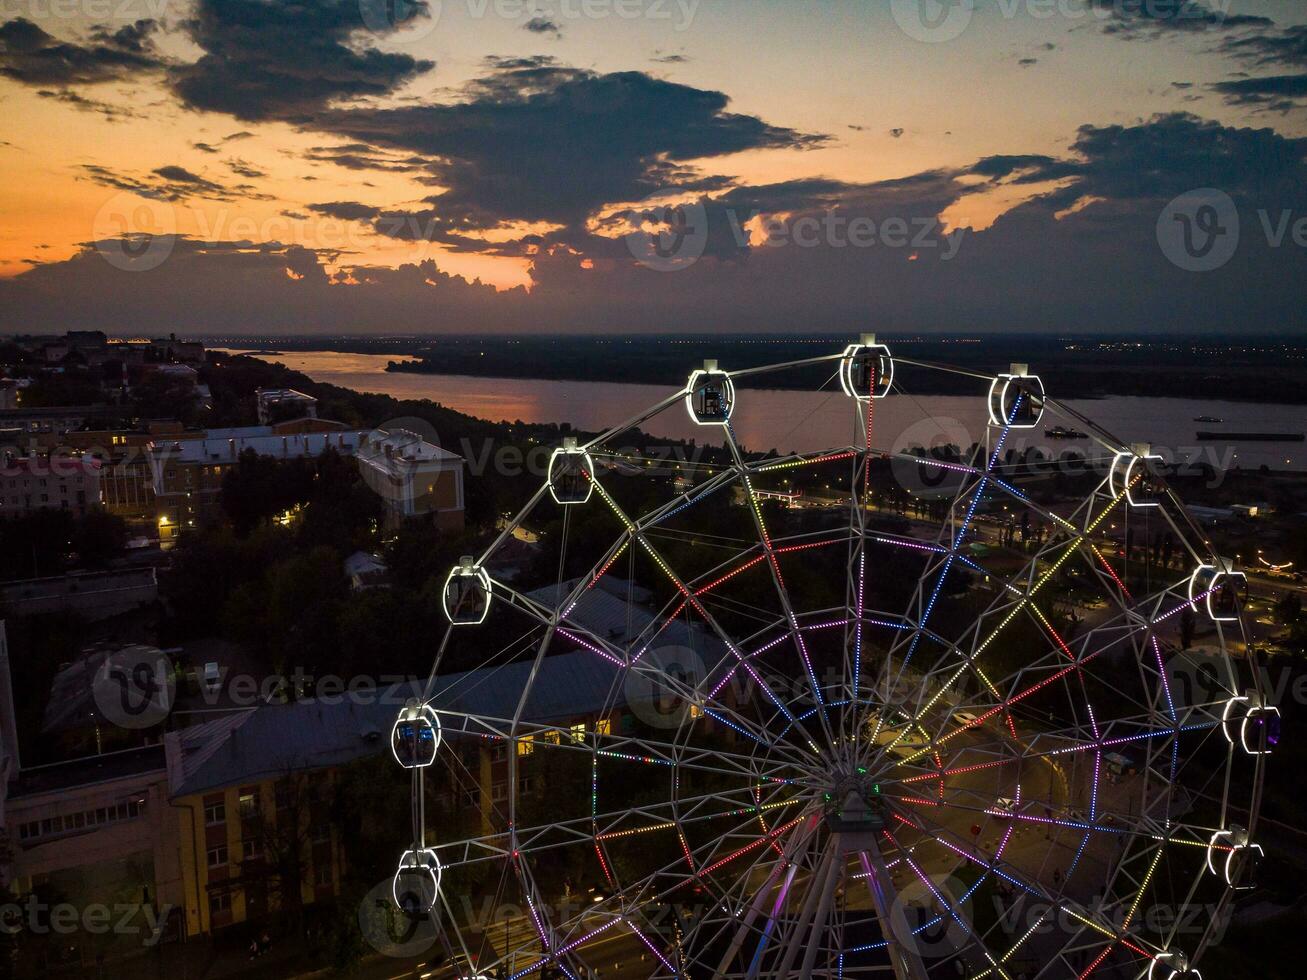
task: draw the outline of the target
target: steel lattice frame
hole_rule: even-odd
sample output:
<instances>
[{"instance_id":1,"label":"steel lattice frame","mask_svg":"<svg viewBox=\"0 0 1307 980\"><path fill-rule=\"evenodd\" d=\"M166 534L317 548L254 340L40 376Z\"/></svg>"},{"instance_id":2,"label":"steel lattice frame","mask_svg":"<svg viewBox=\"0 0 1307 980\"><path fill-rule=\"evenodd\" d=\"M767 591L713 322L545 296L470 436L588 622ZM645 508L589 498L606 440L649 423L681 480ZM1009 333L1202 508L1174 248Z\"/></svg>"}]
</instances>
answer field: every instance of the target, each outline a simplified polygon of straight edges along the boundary
<instances>
[{"instance_id":1,"label":"steel lattice frame","mask_svg":"<svg viewBox=\"0 0 1307 980\"><path fill-rule=\"evenodd\" d=\"M497 945L483 932L462 928L447 886L431 910L459 975L521 978L544 970L584 977L592 949L622 933L642 944L650 977L997 977L1186 977L1219 930L1237 878L1229 861L1253 857L1266 739L1265 709L1255 670L1245 692L1234 661L1247 647L1241 619L1217 622L1207 660L1217 682L1206 690L1176 682L1177 628L1186 608L1203 615L1211 590L1194 595L1188 573L1135 596L1101 547L1110 521L1146 521L1173 534L1195 566L1225 567L1167 487L1154 507L1138 506L1110 472L1079 505L1056 512L1025 495L1002 462L1022 396L969 462L933 464L957 476L957 491L937 534L886 533L869 525L870 466L877 459L921 461L875 446L874 399L845 388L856 434L848 446L761 460L742 451L728 417L720 427L730 459L648 514L627 514L605 485L615 439L687 399L689 387L571 451L584 466L586 507L609 508L624 529L586 573L542 602L483 571L516 528L540 513L572 512L545 483L473 566L489 588L490 616L524 616L534 650L531 671L514 709L492 718L438 707L432 700L444 652L463 627L450 625L426 691L445 737L504 743L509 773L500 831L453 841L428 824L426 769L413 769L414 849L434 852L444 875L479 866L500 869L499 889L526 903L523 934ZM586 730L529 720L532 690L542 663L561 647L588 651L614 672L607 710L618 708L632 676L691 707L664 733ZM758 499L767 473L848 460L848 524L836 529L774 537ZM621 559L638 556L671 583L674 595L637 635L617 641L586 626L576 609ZM535 751L589 756L593 779L588 811L533 825L520 821L519 744L529 740ZM704 500L721 491L740 493L757 539L727 547L717 567L684 579L659 551ZM1001 499L1039 517L1054 533L1000 575L966 543L985 507ZM609 885L605 897L582 910L550 910L562 883L535 880L543 856L570 849L587 851ZM845 601L834 607L797 610L783 570L826 548L844 551ZM907 610L868 609L868 581L885 550L921 555L920 575ZM1044 589L1070 563L1086 572L1101 601L1075 635L1060 635ZM697 677L668 672L652 653L667 627L684 620L720 653ZM961 629L936 624L950 577L963 571L986 579L993 596L981 613ZM640 767L667 780L667 798L651 803L607 798L599 774L608 765ZM718 617L747 611L713 591L752 568L766 585L744 616L756 630L728 632ZM619 872L610 857L626 840L677 838L675 858ZM1042 392L1042 410L1085 427L1111 462L1140 453ZM1043 638L1000 677L992 662L1018 623ZM874 341L839 354L736 372L734 378L821 364L842 370ZM838 633L841 655L823 681L809 645ZM1106 756L1133 752L1138 772L1110 780ZM917 370L948 370L978 389L994 379L936 365L898 361ZM671 933L650 923L670 906L682 914ZM1060 718L1029 706L1052 695L1064 702ZM767 672L787 667L797 682L781 691ZM972 907L998 893L995 923ZM1176 914L1149 915L1160 902Z\"/></svg>"}]
</instances>

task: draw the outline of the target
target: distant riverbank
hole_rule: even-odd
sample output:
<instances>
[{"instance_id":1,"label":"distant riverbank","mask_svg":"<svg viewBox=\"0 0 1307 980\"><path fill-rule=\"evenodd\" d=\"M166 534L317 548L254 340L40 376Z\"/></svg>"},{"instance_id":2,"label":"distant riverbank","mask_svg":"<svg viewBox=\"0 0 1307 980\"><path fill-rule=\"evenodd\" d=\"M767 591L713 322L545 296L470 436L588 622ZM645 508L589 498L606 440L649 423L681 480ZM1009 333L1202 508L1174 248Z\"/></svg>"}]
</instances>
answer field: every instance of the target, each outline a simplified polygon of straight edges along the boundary
<instances>
[{"instance_id":1,"label":"distant riverbank","mask_svg":"<svg viewBox=\"0 0 1307 980\"><path fill-rule=\"evenodd\" d=\"M584 431L599 431L656 404L681 385L648 385L613 381L603 370L595 370L601 381L530 379L387 371L390 355L299 351L267 357L317 381L401 399L430 399L461 413L493 421L570 424ZM1199 442L1197 416L1220 417L1231 431L1307 431L1307 409L1292 405L1130 396L1104 396L1097 399L1066 399L1065 408L1088 417L1124 443L1147 442L1173 460L1222 470L1237 467L1245 469L1307 470L1307 453L1302 444ZM836 384L805 390L762 388L741 390L734 428L741 443L753 450L808 451L853 443L856 429L852 406ZM984 380L955 374L951 395L901 394L877 401L875 408L876 445L889 450L951 442L963 447L984 438L987 416ZM1057 424L1080 430L1086 426L1073 415L1057 416L1051 410L1038 428L1013 433L1006 446L1019 451L1034 446L1051 455L1072 449L1100 457L1108 451L1096 441L1059 439L1048 434ZM642 425L645 431L662 438L719 441L718 433L694 425L678 404Z\"/></svg>"}]
</instances>

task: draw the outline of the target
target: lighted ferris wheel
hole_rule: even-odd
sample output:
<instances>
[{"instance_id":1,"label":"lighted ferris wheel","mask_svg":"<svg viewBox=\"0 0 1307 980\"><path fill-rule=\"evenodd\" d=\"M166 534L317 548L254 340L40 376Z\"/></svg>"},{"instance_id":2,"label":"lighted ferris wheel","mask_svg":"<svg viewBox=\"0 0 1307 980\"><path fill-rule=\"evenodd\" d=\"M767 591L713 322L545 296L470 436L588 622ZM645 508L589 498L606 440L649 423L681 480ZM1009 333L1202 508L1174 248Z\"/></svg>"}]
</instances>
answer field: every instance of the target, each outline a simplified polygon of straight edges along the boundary
<instances>
[{"instance_id":1,"label":"lighted ferris wheel","mask_svg":"<svg viewBox=\"0 0 1307 980\"><path fill-rule=\"evenodd\" d=\"M451 977L589 976L619 948L636 949L642 977L1130 977L1169 980L1192 977L1235 892L1251 887L1262 851L1255 841L1264 761L1278 737L1278 715L1240 660L1249 655L1239 611L1241 576L1186 516L1147 445L1126 445L1052 397L1023 364L995 377L900 358L869 335L841 352L729 373L710 360L664 400L584 443L569 439L552 453L548 477L485 552L451 570L442 596L450 623L424 697L404 708L391 734L396 761L413 773L413 834L393 883L396 903L437 923ZM818 452L759 456L742 449L732 421L749 411L745 377L829 367L825 390L848 403L850 442ZM925 458L877 447L876 404L903 395L907 375L944 370L985 404L985 436L961 457ZM1094 450L1055 494L1011 448L1051 415L1088 429ZM438 814L434 792L441 766L469 769L459 743L488 748L505 774L469 829ZM618 444L662 412L684 412L723 448L716 457L667 467ZM534 589L494 573L496 555L522 527L554 525L557 579ZM895 514L884 480L902 465L940 476L930 521ZM520 934L468 925L454 906L472 886L524 909ZM512 617L523 632L484 655L482 667L446 684L440 666L450 648L480 649L478 636L499 617ZM804 474L823 474L821 507L780 509ZM510 704L487 713L467 690L509 676ZM603 695L578 714L596 684Z\"/></svg>"}]
</instances>

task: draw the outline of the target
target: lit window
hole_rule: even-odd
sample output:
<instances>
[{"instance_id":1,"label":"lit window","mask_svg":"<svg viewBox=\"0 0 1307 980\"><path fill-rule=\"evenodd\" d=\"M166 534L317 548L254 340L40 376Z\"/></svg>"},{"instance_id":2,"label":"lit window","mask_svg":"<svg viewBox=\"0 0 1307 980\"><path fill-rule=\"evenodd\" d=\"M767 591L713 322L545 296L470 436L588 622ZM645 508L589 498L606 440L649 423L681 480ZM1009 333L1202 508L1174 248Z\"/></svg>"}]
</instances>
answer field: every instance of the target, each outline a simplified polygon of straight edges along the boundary
<instances>
[{"instance_id":1,"label":"lit window","mask_svg":"<svg viewBox=\"0 0 1307 980\"><path fill-rule=\"evenodd\" d=\"M595 727L595 731L597 735L607 736L611 734L611 719L604 718L596 721Z\"/></svg>"},{"instance_id":2,"label":"lit window","mask_svg":"<svg viewBox=\"0 0 1307 980\"><path fill-rule=\"evenodd\" d=\"M571 737L573 742L579 744L585 742L586 731L586 727L584 723L571 724L570 731Z\"/></svg>"},{"instance_id":3,"label":"lit window","mask_svg":"<svg viewBox=\"0 0 1307 980\"><path fill-rule=\"evenodd\" d=\"M534 751L534 739L532 735L526 735L518 739L517 746L517 754L520 756L530 756Z\"/></svg>"}]
</instances>

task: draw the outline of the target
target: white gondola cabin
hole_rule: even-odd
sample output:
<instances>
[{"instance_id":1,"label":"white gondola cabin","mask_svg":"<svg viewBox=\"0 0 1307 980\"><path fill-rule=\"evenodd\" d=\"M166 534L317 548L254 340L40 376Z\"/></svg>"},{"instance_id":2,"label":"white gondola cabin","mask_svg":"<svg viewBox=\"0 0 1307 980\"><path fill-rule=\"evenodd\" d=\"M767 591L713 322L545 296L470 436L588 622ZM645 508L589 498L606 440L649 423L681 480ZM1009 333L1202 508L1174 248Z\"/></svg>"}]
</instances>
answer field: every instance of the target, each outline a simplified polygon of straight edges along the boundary
<instances>
[{"instance_id":1,"label":"white gondola cabin","mask_svg":"<svg viewBox=\"0 0 1307 980\"><path fill-rule=\"evenodd\" d=\"M392 753L403 768L423 768L431 765L435 760L442 736L439 720L432 709L414 699L401 710L392 729L391 738Z\"/></svg>"},{"instance_id":2,"label":"white gondola cabin","mask_svg":"<svg viewBox=\"0 0 1307 980\"><path fill-rule=\"evenodd\" d=\"M575 437L565 437L563 446L554 450L549 463L548 480L551 495L555 502L562 505L586 504L592 494L594 469L591 457L584 449L579 448Z\"/></svg>"},{"instance_id":3,"label":"white gondola cabin","mask_svg":"<svg viewBox=\"0 0 1307 980\"><path fill-rule=\"evenodd\" d=\"M890 393L894 371L893 360L887 346L876 343L875 334L864 334L859 344L849 345L840 364L841 385L846 395L865 401L871 398L884 398Z\"/></svg>"},{"instance_id":4,"label":"white gondola cabin","mask_svg":"<svg viewBox=\"0 0 1307 980\"><path fill-rule=\"evenodd\" d=\"M1201 608L1213 622L1233 622L1238 620L1240 594L1246 583L1246 574L1233 571L1233 564L1229 559L1217 558L1214 564L1204 564L1196 568L1190 579L1188 593L1190 606L1196 612Z\"/></svg>"},{"instance_id":5,"label":"white gondola cabin","mask_svg":"<svg viewBox=\"0 0 1307 980\"><path fill-rule=\"evenodd\" d=\"M1222 728L1228 743L1242 747L1248 755L1269 755L1279 741L1281 733L1281 716L1277 707L1264 704L1256 691L1250 691L1244 695L1234 697L1228 700L1222 712Z\"/></svg>"},{"instance_id":6,"label":"white gondola cabin","mask_svg":"<svg viewBox=\"0 0 1307 980\"><path fill-rule=\"evenodd\" d=\"M989 416L991 425L1015 428L1032 428L1038 425L1044 412L1045 391L1042 382L1038 376L1029 373L1028 365L1013 363L1008 374L1000 374L992 382L989 394Z\"/></svg>"},{"instance_id":7,"label":"white gondola cabin","mask_svg":"<svg viewBox=\"0 0 1307 980\"><path fill-rule=\"evenodd\" d=\"M1129 450L1118 453L1114 459L1109 478L1109 489L1114 498L1124 495L1129 506L1137 508L1158 507L1165 492L1164 483L1160 475L1162 457L1151 453L1149 444L1133 444Z\"/></svg>"},{"instance_id":8,"label":"white gondola cabin","mask_svg":"<svg viewBox=\"0 0 1307 980\"><path fill-rule=\"evenodd\" d=\"M442 597L444 610L451 623L455 625L475 625L484 622L489 610L492 594L491 581L487 570L475 564L473 556L464 556L451 572L446 582Z\"/></svg>"},{"instance_id":9,"label":"white gondola cabin","mask_svg":"<svg viewBox=\"0 0 1307 980\"><path fill-rule=\"evenodd\" d=\"M692 420L701 425L726 425L730 419L735 405L735 389L729 374L718 369L717 360L706 360L703 369L697 370L691 375L686 388L685 405Z\"/></svg>"},{"instance_id":10,"label":"white gondola cabin","mask_svg":"<svg viewBox=\"0 0 1307 980\"><path fill-rule=\"evenodd\" d=\"M442 868L434 851L428 848L407 850L401 859L392 884L392 896L397 906L406 913L414 916L428 914L438 902Z\"/></svg>"},{"instance_id":11,"label":"white gondola cabin","mask_svg":"<svg viewBox=\"0 0 1307 980\"><path fill-rule=\"evenodd\" d=\"M1257 872L1264 854L1260 845L1253 843L1247 829L1232 823L1228 829L1214 833L1207 848L1207 865L1209 872L1224 880L1226 885L1236 890L1249 890L1256 887Z\"/></svg>"}]
</instances>

